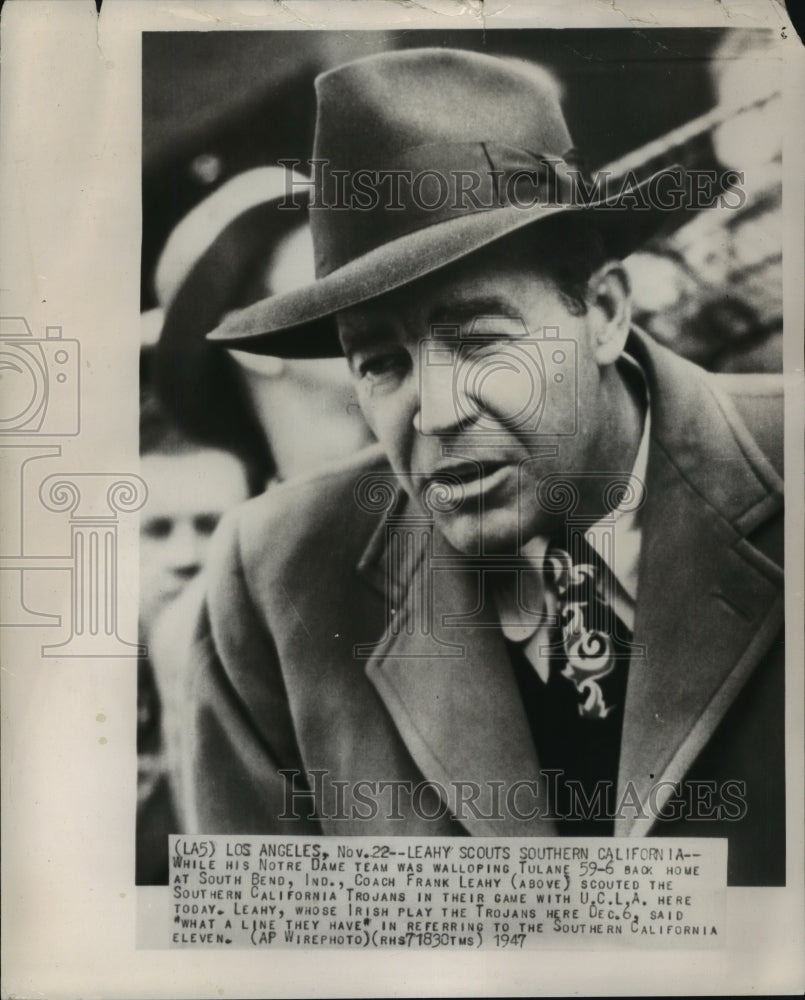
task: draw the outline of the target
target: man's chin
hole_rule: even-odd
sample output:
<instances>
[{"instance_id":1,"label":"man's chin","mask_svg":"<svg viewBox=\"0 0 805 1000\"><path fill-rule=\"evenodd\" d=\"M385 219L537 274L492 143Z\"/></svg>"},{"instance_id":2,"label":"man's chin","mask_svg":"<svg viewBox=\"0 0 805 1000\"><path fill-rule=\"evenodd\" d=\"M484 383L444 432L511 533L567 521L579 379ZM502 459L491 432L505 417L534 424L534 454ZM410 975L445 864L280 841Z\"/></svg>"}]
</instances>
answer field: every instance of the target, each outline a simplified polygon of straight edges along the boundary
<instances>
[{"instance_id":1,"label":"man's chin","mask_svg":"<svg viewBox=\"0 0 805 1000\"><path fill-rule=\"evenodd\" d=\"M455 512L448 515L436 516L435 521L436 527L454 549L467 555L516 553L521 543L517 518L508 512L497 512L482 518L475 514L465 514Z\"/></svg>"}]
</instances>

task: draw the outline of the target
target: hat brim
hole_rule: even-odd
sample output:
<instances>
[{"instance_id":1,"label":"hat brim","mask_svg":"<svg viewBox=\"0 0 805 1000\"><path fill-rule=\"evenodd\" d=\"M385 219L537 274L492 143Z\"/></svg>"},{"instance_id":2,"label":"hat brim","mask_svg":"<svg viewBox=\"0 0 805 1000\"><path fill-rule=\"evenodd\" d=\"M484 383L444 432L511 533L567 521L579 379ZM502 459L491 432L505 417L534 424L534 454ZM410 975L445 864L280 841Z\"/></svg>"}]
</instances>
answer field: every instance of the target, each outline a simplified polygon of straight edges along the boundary
<instances>
[{"instance_id":1,"label":"hat brim","mask_svg":"<svg viewBox=\"0 0 805 1000\"><path fill-rule=\"evenodd\" d=\"M342 354L333 314L416 281L520 229L564 212L580 212L589 216L602 235L609 254L618 259L626 257L657 232L668 218L668 212L651 205L642 195L660 172L616 196L583 205L536 205L526 208L509 205L437 223L390 241L309 284L280 295L271 296L229 315L225 321L207 336L223 346L248 352L291 358L333 357ZM645 207L625 206L626 194Z\"/></svg>"}]
</instances>

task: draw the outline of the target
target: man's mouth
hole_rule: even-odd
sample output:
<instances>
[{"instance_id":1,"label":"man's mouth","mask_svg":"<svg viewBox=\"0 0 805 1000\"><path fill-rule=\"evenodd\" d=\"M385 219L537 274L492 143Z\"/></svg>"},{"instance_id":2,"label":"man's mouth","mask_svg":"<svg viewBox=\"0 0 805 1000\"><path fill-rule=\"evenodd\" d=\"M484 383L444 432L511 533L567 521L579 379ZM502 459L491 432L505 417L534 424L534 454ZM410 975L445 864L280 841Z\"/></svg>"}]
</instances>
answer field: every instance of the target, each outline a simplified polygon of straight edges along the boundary
<instances>
[{"instance_id":1,"label":"man's mouth","mask_svg":"<svg viewBox=\"0 0 805 1000\"><path fill-rule=\"evenodd\" d=\"M507 477L512 467L511 463L496 459L470 461L464 460L445 463L428 475L428 485L452 488L460 491L465 498L490 491Z\"/></svg>"},{"instance_id":2,"label":"man's mouth","mask_svg":"<svg viewBox=\"0 0 805 1000\"><path fill-rule=\"evenodd\" d=\"M473 461L464 460L457 462L447 463L437 468L429 478L434 481L451 482L458 480L464 483L472 482L480 478L489 476L507 464L501 460Z\"/></svg>"}]
</instances>

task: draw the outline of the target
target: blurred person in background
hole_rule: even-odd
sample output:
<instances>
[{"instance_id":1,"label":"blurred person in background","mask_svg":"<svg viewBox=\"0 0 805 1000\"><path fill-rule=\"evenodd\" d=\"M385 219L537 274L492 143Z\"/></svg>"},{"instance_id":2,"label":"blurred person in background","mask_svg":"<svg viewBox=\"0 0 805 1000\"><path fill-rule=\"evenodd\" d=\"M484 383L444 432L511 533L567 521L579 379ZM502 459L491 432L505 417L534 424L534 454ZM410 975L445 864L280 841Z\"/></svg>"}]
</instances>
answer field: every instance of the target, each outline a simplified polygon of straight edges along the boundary
<instances>
[{"instance_id":1,"label":"blurred person in background","mask_svg":"<svg viewBox=\"0 0 805 1000\"><path fill-rule=\"evenodd\" d=\"M172 232L156 267L155 284L161 308L144 315L143 381L157 397L146 401L141 422L142 473L150 490L141 530L141 631L150 656L140 667L141 767L137 879L139 885L166 880L168 833L180 831L176 790L185 625L199 582L187 586L202 571L207 544L222 512L275 483L309 472L370 442L371 435L359 409L346 362L340 358L281 359L228 351L204 338L232 310L305 283L313 277L312 244L303 203L297 197L292 208L279 208L289 190L284 169L256 168L230 180L190 212Z\"/></svg>"},{"instance_id":2,"label":"blurred person in background","mask_svg":"<svg viewBox=\"0 0 805 1000\"><path fill-rule=\"evenodd\" d=\"M202 568L209 540L223 513L250 496L249 474L241 459L232 452L206 446L187 437L167 420L152 400L147 400L142 409L140 434L141 472L148 485L148 497L141 516L140 541L141 584L140 627L147 641L161 610L177 597Z\"/></svg>"},{"instance_id":3,"label":"blurred person in background","mask_svg":"<svg viewBox=\"0 0 805 1000\"><path fill-rule=\"evenodd\" d=\"M146 397L141 406L140 431L141 473L148 486L148 496L140 519L140 585L139 640L150 650L159 620L198 575L203 567L211 536L224 513L253 494L248 482L255 477L237 454L190 438L171 422L153 399ZM147 655L138 662L138 828L136 866L138 882L149 882L167 876L166 833L176 829L176 809L169 774L175 704L170 670L158 674Z\"/></svg>"}]
</instances>

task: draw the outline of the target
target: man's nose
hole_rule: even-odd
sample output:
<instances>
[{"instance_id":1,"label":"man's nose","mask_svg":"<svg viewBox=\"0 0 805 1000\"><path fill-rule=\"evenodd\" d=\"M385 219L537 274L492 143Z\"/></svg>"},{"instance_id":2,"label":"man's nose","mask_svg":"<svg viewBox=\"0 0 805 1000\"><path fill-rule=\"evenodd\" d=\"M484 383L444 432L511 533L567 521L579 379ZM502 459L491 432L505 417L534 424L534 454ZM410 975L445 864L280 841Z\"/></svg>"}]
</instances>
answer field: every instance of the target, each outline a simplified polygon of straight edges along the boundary
<instances>
[{"instance_id":1,"label":"man's nose","mask_svg":"<svg viewBox=\"0 0 805 1000\"><path fill-rule=\"evenodd\" d=\"M422 352L418 369L418 409L414 419L414 425L419 432L426 435L440 435L457 433L467 421L471 419L472 408L468 400L461 395L455 376L455 359L453 350L440 347L425 347Z\"/></svg>"},{"instance_id":2,"label":"man's nose","mask_svg":"<svg viewBox=\"0 0 805 1000\"><path fill-rule=\"evenodd\" d=\"M173 574L180 579L189 580L199 572L203 565L207 538L197 532L190 521L182 522L176 525L171 539L170 560L170 567Z\"/></svg>"}]
</instances>

